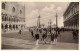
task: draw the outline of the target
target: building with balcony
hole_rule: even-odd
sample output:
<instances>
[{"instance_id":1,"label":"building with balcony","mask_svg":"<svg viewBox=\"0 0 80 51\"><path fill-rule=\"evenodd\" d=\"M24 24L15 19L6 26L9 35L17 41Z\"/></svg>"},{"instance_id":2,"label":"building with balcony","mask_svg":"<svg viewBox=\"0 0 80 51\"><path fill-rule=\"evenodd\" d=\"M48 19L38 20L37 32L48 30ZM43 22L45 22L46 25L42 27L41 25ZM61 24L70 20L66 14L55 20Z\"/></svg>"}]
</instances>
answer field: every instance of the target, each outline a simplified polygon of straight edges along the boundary
<instances>
[{"instance_id":1,"label":"building with balcony","mask_svg":"<svg viewBox=\"0 0 80 51\"><path fill-rule=\"evenodd\" d=\"M2 32L7 31L5 32L12 31L16 31L22 29L26 28L25 27L25 7L16 2L1 2L1 6L2 4L1 9L1 17L2 23L1 21L1 26L2 30L1 28Z\"/></svg>"},{"instance_id":2,"label":"building with balcony","mask_svg":"<svg viewBox=\"0 0 80 51\"><path fill-rule=\"evenodd\" d=\"M71 2L67 8L63 15L64 21L64 27L70 29L79 29L79 2Z\"/></svg>"}]
</instances>

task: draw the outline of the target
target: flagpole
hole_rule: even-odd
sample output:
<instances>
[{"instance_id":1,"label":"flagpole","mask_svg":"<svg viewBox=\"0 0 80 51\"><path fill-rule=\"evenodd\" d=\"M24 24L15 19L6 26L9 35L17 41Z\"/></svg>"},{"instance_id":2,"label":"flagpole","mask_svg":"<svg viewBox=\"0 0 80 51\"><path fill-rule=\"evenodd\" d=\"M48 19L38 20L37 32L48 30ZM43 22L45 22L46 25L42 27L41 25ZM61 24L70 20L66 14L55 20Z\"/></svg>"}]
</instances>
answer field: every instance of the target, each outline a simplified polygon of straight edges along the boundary
<instances>
[{"instance_id":1,"label":"flagpole","mask_svg":"<svg viewBox=\"0 0 80 51\"><path fill-rule=\"evenodd\" d=\"M58 27L57 18L58 17L56 12L56 27Z\"/></svg>"}]
</instances>

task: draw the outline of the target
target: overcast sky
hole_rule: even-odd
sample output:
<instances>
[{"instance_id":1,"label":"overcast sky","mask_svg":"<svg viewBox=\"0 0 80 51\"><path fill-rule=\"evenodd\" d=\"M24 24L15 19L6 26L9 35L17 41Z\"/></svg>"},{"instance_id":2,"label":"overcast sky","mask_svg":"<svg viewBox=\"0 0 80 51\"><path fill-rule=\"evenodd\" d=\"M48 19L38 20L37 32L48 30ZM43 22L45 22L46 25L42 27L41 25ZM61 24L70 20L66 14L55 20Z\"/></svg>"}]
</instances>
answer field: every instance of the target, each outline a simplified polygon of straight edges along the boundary
<instances>
[{"instance_id":1,"label":"overcast sky","mask_svg":"<svg viewBox=\"0 0 80 51\"><path fill-rule=\"evenodd\" d=\"M56 12L58 16L58 25L59 27L63 26L63 14L67 7L68 7L69 3L70 2L28 2L24 3L25 5L25 13L26 21L26 25L27 27L32 26L33 26L37 25L37 21L39 14L41 18L40 17L41 24L45 24L47 26L50 19L51 19L53 25L54 23L55 25L55 20L56 22L55 18Z\"/></svg>"}]
</instances>

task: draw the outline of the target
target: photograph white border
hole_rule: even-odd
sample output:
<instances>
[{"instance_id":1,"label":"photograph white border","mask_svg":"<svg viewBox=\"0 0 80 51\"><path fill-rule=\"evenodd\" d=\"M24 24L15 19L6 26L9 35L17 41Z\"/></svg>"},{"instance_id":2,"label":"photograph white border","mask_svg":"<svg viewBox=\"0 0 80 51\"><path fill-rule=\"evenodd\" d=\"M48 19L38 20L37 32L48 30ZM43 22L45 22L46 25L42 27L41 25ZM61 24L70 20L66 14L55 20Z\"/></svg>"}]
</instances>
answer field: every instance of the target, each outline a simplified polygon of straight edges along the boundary
<instances>
[{"instance_id":1,"label":"photograph white border","mask_svg":"<svg viewBox=\"0 0 80 51\"><path fill-rule=\"evenodd\" d=\"M0 24L1 22L1 3L2 1L13 2L80 2L80 1L78 0L0 0ZM22 49L18 50L13 49L11 50L4 50L0 49L1 51L32 51L30 50L20 50ZM65 51L67 50L52 50L54 51ZM0 41L1 39L1 27L0 28ZM1 49L1 40L0 42L0 47ZM79 4L79 9L80 11L80 3ZM79 51L77 50L70 50L73 51ZM51 50L46 50L47 51L53 51ZM42 50L36 50L38 51L42 51ZM80 44L80 43L79 41L79 46ZM78 39L80 40L80 38ZM35 51L34 49L33 51ZM79 20L79 22L80 22L80 21ZM0 25L1 26L1 23ZM79 32L80 32L80 31L79 30ZM80 47L79 48L80 50ZM46 51L44 50L43 51ZM79 13L80 13L80 12L79 12Z\"/></svg>"}]
</instances>

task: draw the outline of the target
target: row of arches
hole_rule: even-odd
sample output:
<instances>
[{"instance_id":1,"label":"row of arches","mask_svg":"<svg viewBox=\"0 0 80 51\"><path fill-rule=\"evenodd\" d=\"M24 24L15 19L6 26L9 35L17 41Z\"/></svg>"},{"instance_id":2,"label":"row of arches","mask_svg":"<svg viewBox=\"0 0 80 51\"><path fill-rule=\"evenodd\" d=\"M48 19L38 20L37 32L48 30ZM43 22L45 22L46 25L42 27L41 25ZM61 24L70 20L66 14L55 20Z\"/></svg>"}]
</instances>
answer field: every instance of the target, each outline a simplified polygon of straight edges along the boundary
<instances>
[{"instance_id":1,"label":"row of arches","mask_svg":"<svg viewBox=\"0 0 80 51\"><path fill-rule=\"evenodd\" d=\"M2 18L2 21L6 21L13 22L25 22L25 19L23 18L14 17L10 16L7 16L7 14L1 14Z\"/></svg>"},{"instance_id":2,"label":"row of arches","mask_svg":"<svg viewBox=\"0 0 80 51\"><path fill-rule=\"evenodd\" d=\"M79 3L75 3L69 7L69 10L68 8L64 15L64 18L67 19L68 19L68 18L73 16L73 14L77 14L75 13L79 12Z\"/></svg>"},{"instance_id":3,"label":"row of arches","mask_svg":"<svg viewBox=\"0 0 80 51\"><path fill-rule=\"evenodd\" d=\"M25 25L13 25L9 24L11 25L5 24L6 25L2 24L1 25L2 30L6 29L7 30L16 30L25 28Z\"/></svg>"}]
</instances>

